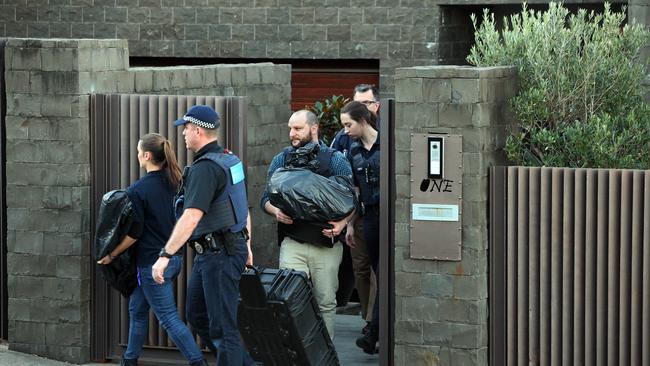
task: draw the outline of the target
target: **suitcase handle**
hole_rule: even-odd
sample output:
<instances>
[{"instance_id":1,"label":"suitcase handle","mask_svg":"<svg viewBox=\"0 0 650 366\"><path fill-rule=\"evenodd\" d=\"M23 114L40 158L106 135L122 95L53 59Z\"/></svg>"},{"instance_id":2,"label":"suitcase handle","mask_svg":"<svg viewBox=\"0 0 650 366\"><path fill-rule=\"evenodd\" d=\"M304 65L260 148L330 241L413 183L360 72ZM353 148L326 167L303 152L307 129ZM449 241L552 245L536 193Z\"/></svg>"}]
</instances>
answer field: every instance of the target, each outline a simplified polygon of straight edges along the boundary
<instances>
[{"instance_id":1,"label":"suitcase handle","mask_svg":"<svg viewBox=\"0 0 650 366\"><path fill-rule=\"evenodd\" d=\"M246 271L251 270L257 274L259 274L264 271L265 268L257 265L246 265L245 268Z\"/></svg>"},{"instance_id":2,"label":"suitcase handle","mask_svg":"<svg viewBox=\"0 0 650 366\"><path fill-rule=\"evenodd\" d=\"M247 306L258 307L266 306L266 293L260 279L261 268L256 266L247 266L240 281L240 298ZM241 290L243 285L247 290Z\"/></svg>"}]
</instances>

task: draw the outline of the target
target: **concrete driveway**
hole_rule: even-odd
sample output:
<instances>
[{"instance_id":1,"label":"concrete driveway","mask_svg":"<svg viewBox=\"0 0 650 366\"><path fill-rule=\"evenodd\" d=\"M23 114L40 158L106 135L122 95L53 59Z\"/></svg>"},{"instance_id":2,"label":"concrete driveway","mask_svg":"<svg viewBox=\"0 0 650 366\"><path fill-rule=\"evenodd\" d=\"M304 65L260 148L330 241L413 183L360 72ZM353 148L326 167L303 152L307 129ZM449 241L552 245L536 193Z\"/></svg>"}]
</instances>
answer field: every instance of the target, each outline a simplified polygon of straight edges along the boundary
<instances>
[{"instance_id":1,"label":"concrete driveway","mask_svg":"<svg viewBox=\"0 0 650 366\"><path fill-rule=\"evenodd\" d=\"M379 365L379 360L377 355L368 355L362 352L355 344L355 340L360 335L360 331L364 324L359 315L349 315L337 314L336 319L336 336L334 340L341 366L362 366ZM0 366L71 366L72 364L47 359L36 356L8 350L7 345L0 344ZM90 363L84 366L105 366L108 364Z\"/></svg>"}]
</instances>

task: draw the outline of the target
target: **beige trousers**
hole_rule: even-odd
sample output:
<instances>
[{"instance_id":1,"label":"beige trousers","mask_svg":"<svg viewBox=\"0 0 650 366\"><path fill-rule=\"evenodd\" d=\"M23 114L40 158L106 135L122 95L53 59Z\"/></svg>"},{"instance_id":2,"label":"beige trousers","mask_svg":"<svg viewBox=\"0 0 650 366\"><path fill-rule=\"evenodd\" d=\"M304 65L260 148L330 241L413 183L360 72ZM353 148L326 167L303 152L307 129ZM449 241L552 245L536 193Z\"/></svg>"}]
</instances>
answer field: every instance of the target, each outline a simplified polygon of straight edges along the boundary
<instances>
[{"instance_id":1,"label":"beige trousers","mask_svg":"<svg viewBox=\"0 0 650 366\"><path fill-rule=\"evenodd\" d=\"M281 244L279 258L279 264L280 268L288 268L303 271L310 277L313 285L314 296L318 304L327 329L331 338L334 338L334 318L336 311L336 292L338 288L338 270L341 262L343 249L341 243L336 243L333 248L323 247L323 246L297 242L289 237L285 237Z\"/></svg>"}]
</instances>

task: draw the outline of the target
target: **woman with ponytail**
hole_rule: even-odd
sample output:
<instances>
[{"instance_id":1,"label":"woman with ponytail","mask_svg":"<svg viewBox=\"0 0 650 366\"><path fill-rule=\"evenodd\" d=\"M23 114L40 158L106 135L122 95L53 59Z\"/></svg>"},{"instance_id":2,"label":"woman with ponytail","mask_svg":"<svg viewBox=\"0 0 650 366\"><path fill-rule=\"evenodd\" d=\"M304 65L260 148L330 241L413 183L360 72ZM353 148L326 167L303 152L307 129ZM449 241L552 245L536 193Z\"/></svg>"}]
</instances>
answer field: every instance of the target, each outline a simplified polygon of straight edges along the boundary
<instances>
[{"instance_id":1,"label":"woman with ponytail","mask_svg":"<svg viewBox=\"0 0 650 366\"><path fill-rule=\"evenodd\" d=\"M353 101L345 105L341 110L340 119L349 137L355 139L348 152L348 158L352 167L354 182L360 196L361 208L355 218L348 223L346 238L347 243L352 247L356 245L354 238L354 220L363 220L363 234L368 255L379 285L379 233L380 155L379 134L376 124L376 116L368 110L365 104L357 101ZM367 333L356 340L356 345L369 354L375 353L379 334L379 292L384 290L377 287L376 295L369 329Z\"/></svg>"},{"instance_id":2,"label":"woman with ponytail","mask_svg":"<svg viewBox=\"0 0 650 366\"><path fill-rule=\"evenodd\" d=\"M165 281L160 285L152 279L152 268L171 233L175 222L173 203L175 194L182 180L182 174L171 145L161 134L150 133L142 136L137 146L139 164L147 173L126 190L135 212L134 225L123 241L108 255L100 260L99 264L108 264L135 243L135 255L138 274L138 286L129 299L129 312L130 318L128 344L121 365L135 365L148 335L148 316L150 307L162 326L187 360L190 365L208 365L205 360L192 335L178 315L174 296L173 281L180 272L183 260L182 255L174 255L164 273Z\"/></svg>"}]
</instances>

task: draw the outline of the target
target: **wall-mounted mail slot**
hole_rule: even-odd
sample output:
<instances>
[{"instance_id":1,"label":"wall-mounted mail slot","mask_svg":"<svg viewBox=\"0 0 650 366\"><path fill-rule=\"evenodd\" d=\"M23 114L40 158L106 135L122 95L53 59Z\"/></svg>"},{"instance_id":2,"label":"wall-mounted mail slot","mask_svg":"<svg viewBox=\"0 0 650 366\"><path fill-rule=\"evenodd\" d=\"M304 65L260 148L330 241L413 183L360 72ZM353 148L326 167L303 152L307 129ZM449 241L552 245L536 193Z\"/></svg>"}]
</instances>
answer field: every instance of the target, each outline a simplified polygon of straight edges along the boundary
<instances>
[{"instance_id":1,"label":"wall-mounted mail slot","mask_svg":"<svg viewBox=\"0 0 650 366\"><path fill-rule=\"evenodd\" d=\"M431 221L459 221L459 205L430 204L412 204L412 220Z\"/></svg>"}]
</instances>

